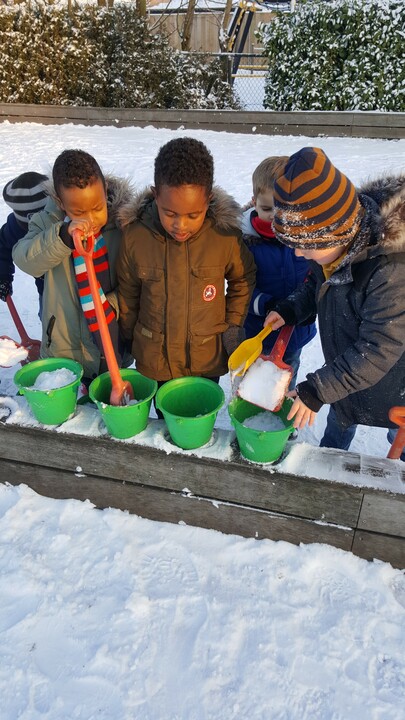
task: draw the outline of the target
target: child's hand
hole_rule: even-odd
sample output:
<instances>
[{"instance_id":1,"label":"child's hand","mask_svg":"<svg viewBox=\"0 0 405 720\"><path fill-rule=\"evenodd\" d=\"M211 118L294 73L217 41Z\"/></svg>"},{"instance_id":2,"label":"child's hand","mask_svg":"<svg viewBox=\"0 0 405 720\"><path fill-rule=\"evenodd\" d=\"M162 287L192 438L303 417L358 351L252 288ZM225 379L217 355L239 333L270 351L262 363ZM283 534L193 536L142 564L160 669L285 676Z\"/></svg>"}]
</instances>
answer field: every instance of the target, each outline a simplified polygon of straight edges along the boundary
<instances>
[{"instance_id":1,"label":"child's hand","mask_svg":"<svg viewBox=\"0 0 405 720\"><path fill-rule=\"evenodd\" d=\"M81 218L79 219L71 220L67 227L68 233L73 238L74 230L79 230L82 234L84 239L93 234L93 225L91 219Z\"/></svg>"},{"instance_id":2,"label":"child's hand","mask_svg":"<svg viewBox=\"0 0 405 720\"><path fill-rule=\"evenodd\" d=\"M295 419L293 424L296 429L303 429L306 425L313 426L317 413L309 409L298 396L296 390L287 393L287 397L295 398L291 409L287 417L287 420Z\"/></svg>"},{"instance_id":3,"label":"child's hand","mask_svg":"<svg viewBox=\"0 0 405 720\"><path fill-rule=\"evenodd\" d=\"M281 316L280 314L275 311L270 311L268 315L266 317L264 323L264 327L269 326L267 325L271 324L274 331L285 325L285 321Z\"/></svg>"}]
</instances>

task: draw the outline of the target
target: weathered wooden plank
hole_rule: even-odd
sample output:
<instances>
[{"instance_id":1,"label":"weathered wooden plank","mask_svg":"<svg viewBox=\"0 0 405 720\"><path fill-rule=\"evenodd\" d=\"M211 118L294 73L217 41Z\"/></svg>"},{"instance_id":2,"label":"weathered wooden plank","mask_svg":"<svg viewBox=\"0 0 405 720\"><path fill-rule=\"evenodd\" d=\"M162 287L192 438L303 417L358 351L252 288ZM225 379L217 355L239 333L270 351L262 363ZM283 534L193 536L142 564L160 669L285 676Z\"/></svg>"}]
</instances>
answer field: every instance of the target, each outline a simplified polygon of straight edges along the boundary
<instances>
[{"instance_id":1,"label":"weathered wooden plank","mask_svg":"<svg viewBox=\"0 0 405 720\"><path fill-rule=\"evenodd\" d=\"M295 544L304 543L326 543L345 550L351 550L354 532L352 529L317 523L292 516L270 513L228 503L217 503L205 498L199 498L156 488L115 481L93 476L80 477L74 473L42 467L40 472L32 466L14 462L3 462L3 478L8 477L10 484L17 485L22 483L26 484L40 494L57 499L75 498L81 500L89 500L99 508L113 507L128 511L152 520L176 523L182 522L186 524L238 535L260 539L264 538L287 541Z\"/></svg>"},{"instance_id":2,"label":"weathered wooden plank","mask_svg":"<svg viewBox=\"0 0 405 720\"><path fill-rule=\"evenodd\" d=\"M395 568L405 569L405 539L398 537L373 533L362 530L356 530L352 548L352 552L360 557L368 560L379 559L390 563Z\"/></svg>"},{"instance_id":3,"label":"weathered wooden plank","mask_svg":"<svg viewBox=\"0 0 405 720\"><path fill-rule=\"evenodd\" d=\"M398 495L387 493L378 494L374 492L365 491L357 528L374 532L385 533L388 535L394 535L405 538L405 495Z\"/></svg>"},{"instance_id":4,"label":"weathered wooden plank","mask_svg":"<svg viewBox=\"0 0 405 720\"><path fill-rule=\"evenodd\" d=\"M11 122L23 121L59 124L63 122L81 123L87 125L96 124L122 126L143 126L151 125L158 127L177 128L182 125L187 128L195 128L242 133L285 134L317 136L324 135L387 138L398 138L405 137L405 113L341 112L302 111L280 112L276 111L188 110L122 108L99 108L84 106L67 106L0 103L0 118L7 119Z\"/></svg>"},{"instance_id":5,"label":"weathered wooden plank","mask_svg":"<svg viewBox=\"0 0 405 720\"><path fill-rule=\"evenodd\" d=\"M23 462L34 465L43 464L45 457L47 466L57 469L73 471L79 463L85 474L159 487L180 492L186 486L193 494L250 506L266 510L352 527L356 526L362 499L360 488L348 485L282 473L276 467L269 471L238 458L230 462L196 457L182 453L167 454L152 447L144 447L131 443L118 442L108 438L92 438L70 434L61 434L51 431L0 424L0 455L5 459Z\"/></svg>"}]
</instances>

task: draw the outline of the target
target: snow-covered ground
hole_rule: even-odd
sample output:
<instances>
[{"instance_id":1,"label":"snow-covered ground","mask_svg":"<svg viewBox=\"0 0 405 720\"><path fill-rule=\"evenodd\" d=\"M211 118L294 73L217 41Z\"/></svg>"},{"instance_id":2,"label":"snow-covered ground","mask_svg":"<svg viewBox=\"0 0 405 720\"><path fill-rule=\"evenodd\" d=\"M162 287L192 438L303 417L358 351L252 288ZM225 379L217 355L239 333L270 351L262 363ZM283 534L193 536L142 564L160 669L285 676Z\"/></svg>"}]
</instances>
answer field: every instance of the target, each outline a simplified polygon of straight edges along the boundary
<instances>
[{"instance_id":1,"label":"snow-covered ground","mask_svg":"<svg viewBox=\"0 0 405 720\"><path fill-rule=\"evenodd\" d=\"M211 531L148 521L116 510L97 511L88 503L42 499L27 487L0 486L0 718L6 720L226 720L404 720L405 575L384 562L369 563L337 549L319 545L295 546L282 542L248 540ZM66 147L80 147L94 154L105 171L128 176L140 188L152 181L154 157L162 144L179 133L203 139L214 155L217 181L243 204L251 197L251 173L266 155L290 154L305 145L319 145L356 184L381 173L404 170L405 141L259 136L196 131L20 124L0 123L0 186L25 169L48 172L57 154ZM29 334L39 338L36 289L32 278L17 271L13 297ZM384 457L389 447L383 430L360 428L352 449ZM323 362L318 338L304 349L300 377ZM0 394L15 396L14 369L0 369ZM313 429L300 434L300 439L316 445L322 433L326 412L322 410ZM0 334L18 338L5 304L0 303ZM226 405L218 416L217 428L230 429ZM6 219L7 207L0 205L0 223ZM229 378L221 381L229 399Z\"/></svg>"}]
</instances>

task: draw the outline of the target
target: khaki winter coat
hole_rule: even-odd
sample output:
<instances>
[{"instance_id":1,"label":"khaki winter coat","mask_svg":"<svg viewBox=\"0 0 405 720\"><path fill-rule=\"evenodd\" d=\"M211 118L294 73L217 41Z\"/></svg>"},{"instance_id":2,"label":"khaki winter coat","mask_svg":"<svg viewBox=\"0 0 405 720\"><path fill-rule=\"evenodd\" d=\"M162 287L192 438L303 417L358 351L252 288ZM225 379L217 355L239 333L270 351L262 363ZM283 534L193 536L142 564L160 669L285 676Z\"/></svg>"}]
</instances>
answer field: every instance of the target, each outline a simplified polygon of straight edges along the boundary
<instances>
[{"instance_id":1,"label":"khaki winter coat","mask_svg":"<svg viewBox=\"0 0 405 720\"><path fill-rule=\"evenodd\" d=\"M227 355L223 346L222 335L230 325L243 327L255 281L255 267L253 257L241 241L240 228L240 208L232 198L219 188L215 188L203 226L198 233L185 242L178 242L166 233L159 220L157 208L150 191L146 192L121 214L122 221L130 223L125 229L117 266L119 289L120 323L123 336L131 342L137 368L142 374L159 381L185 376L215 377L227 373Z\"/></svg>"},{"instance_id":2,"label":"khaki winter coat","mask_svg":"<svg viewBox=\"0 0 405 720\"><path fill-rule=\"evenodd\" d=\"M100 352L92 338L79 299L70 248L60 239L59 232L65 218L65 214L56 203L53 185L49 184L47 188L50 196L44 210L34 215L30 220L28 232L13 248L13 260L20 269L36 278L44 274L41 357L60 357L71 358L81 363L84 369L84 377L93 378L100 372ZM108 221L102 232L108 251L111 287L116 288L117 284L115 267L122 234L117 217L118 210L134 196L127 181L117 178L107 177L108 191ZM118 315L118 301L115 290L107 295L107 299Z\"/></svg>"}]
</instances>

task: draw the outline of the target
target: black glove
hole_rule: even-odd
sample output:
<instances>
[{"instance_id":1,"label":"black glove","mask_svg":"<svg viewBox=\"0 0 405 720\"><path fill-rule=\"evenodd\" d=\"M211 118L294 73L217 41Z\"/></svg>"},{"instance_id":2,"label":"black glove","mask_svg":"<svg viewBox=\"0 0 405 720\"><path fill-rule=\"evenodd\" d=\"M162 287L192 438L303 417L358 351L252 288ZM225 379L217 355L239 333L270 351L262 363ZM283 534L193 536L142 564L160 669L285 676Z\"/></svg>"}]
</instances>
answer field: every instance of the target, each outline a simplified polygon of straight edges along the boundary
<instances>
[{"instance_id":1,"label":"black glove","mask_svg":"<svg viewBox=\"0 0 405 720\"><path fill-rule=\"evenodd\" d=\"M222 339L225 350L229 357L245 338L246 336L244 328L239 326L231 325L222 335Z\"/></svg>"},{"instance_id":2,"label":"black glove","mask_svg":"<svg viewBox=\"0 0 405 720\"><path fill-rule=\"evenodd\" d=\"M12 295L13 291L12 287L12 283L13 279L12 276L1 276L0 279L0 299L5 302L6 300L7 295Z\"/></svg>"},{"instance_id":3,"label":"black glove","mask_svg":"<svg viewBox=\"0 0 405 720\"><path fill-rule=\"evenodd\" d=\"M295 389L299 398L311 411L315 412L319 412L324 403L319 399L313 386L307 381L303 381L298 384Z\"/></svg>"},{"instance_id":4,"label":"black glove","mask_svg":"<svg viewBox=\"0 0 405 720\"><path fill-rule=\"evenodd\" d=\"M296 325L296 320L295 313L292 305L288 301L284 300L275 301L271 300L265 304L265 308L266 316L273 310L279 314L284 320L286 325Z\"/></svg>"}]
</instances>

